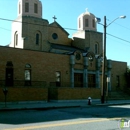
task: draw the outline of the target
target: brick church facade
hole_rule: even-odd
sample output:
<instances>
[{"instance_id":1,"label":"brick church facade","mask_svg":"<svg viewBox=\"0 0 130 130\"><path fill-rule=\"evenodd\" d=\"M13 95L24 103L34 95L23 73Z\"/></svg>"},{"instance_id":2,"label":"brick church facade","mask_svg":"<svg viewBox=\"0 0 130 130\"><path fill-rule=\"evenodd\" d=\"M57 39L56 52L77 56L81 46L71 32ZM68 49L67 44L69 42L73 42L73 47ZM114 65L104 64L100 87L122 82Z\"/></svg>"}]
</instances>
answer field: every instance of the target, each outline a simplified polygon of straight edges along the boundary
<instances>
[{"instance_id":1,"label":"brick church facade","mask_svg":"<svg viewBox=\"0 0 130 130\"><path fill-rule=\"evenodd\" d=\"M0 96L0 101L4 101L4 96L2 92L2 88L8 88L8 101L38 101L61 100L68 100L87 99L89 95L93 98L100 98L101 94L102 70L102 54L103 34L97 31L96 17L91 13L87 11L81 14L78 18L78 31L73 34L72 38L68 38L69 34L59 23L55 21L55 16L54 18L54 22L50 24L47 20L42 18L42 3L38 0L18 0L18 15L16 20L12 24L12 37L11 42L8 46L4 47L0 46L0 83L1 87ZM121 89L126 85L125 77L124 75L126 71L127 66L127 62L120 62L106 59L106 64L106 73L105 71L106 78L111 79L106 83L109 91Z\"/></svg>"}]
</instances>

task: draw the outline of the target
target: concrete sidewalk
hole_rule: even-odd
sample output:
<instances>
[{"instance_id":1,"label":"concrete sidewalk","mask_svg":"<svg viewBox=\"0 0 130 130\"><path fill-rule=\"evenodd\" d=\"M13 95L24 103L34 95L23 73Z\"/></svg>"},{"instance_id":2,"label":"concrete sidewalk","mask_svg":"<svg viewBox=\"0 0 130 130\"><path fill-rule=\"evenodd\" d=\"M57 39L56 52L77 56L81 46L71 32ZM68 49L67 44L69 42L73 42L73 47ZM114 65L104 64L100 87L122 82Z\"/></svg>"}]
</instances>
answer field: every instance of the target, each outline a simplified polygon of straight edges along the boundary
<instances>
[{"instance_id":1,"label":"concrete sidewalk","mask_svg":"<svg viewBox=\"0 0 130 130\"><path fill-rule=\"evenodd\" d=\"M15 110L37 110L39 109L44 110L48 109L61 108L78 107L90 107L109 105L119 105L130 104L130 100L114 100L108 101L103 104L100 103L102 102L98 99L96 99L92 101L91 105L88 105L88 101L86 100L82 100L72 101L68 100L70 101L58 101L44 102L38 101L40 102L36 101L38 102L16 102L18 103L14 102L16 103L12 102L13 103L8 102L5 104L4 102L0 103L0 111Z\"/></svg>"}]
</instances>

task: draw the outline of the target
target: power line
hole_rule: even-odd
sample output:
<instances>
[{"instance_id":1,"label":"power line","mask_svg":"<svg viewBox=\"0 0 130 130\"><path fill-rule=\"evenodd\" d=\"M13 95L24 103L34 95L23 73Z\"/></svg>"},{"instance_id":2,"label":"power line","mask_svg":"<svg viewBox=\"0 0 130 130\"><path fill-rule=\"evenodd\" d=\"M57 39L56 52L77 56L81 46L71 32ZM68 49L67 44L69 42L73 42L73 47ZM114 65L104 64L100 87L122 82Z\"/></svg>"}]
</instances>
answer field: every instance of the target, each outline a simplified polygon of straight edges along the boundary
<instances>
[{"instance_id":1,"label":"power line","mask_svg":"<svg viewBox=\"0 0 130 130\"><path fill-rule=\"evenodd\" d=\"M10 21L11 22L15 22L22 23L35 25L42 26L48 26L43 24L38 24L29 22L25 22L14 20L7 19L3 18L0 18L0 20ZM79 31L77 29L67 28L63 28L62 26L63 29L72 30L76 30ZM49 25L49 27L58 28L60 27L56 27Z\"/></svg>"},{"instance_id":2,"label":"power line","mask_svg":"<svg viewBox=\"0 0 130 130\"><path fill-rule=\"evenodd\" d=\"M112 45L114 43L115 44L119 44L124 46L124 47L128 46L126 47L130 47L130 44L123 41L122 43L121 39L119 42L119 39L116 38L111 36L107 35L107 39L110 40L112 40L108 42L107 45L109 44L110 45L112 41Z\"/></svg>"},{"instance_id":3,"label":"power line","mask_svg":"<svg viewBox=\"0 0 130 130\"><path fill-rule=\"evenodd\" d=\"M108 33L106 34L109 35L120 40L130 43L130 41L128 41L124 39L118 37Z\"/></svg>"},{"instance_id":4,"label":"power line","mask_svg":"<svg viewBox=\"0 0 130 130\"><path fill-rule=\"evenodd\" d=\"M0 20L8 21L22 23L29 24L41 26L48 26L46 25L37 24L33 23L25 22L14 20L7 19L3 18L0 18ZM113 37L123 41L126 42L130 43L130 41L124 39L113 35L108 33L106 34L109 35ZM79 30L71 28L65 28L61 27L64 29L69 30L82 31L80 30ZM1 28L8 31L12 31L11 30L0 27ZM49 27L58 28L60 27L55 27L50 25Z\"/></svg>"},{"instance_id":5,"label":"power line","mask_svg":"<svg viewBox=\"0 0 130 130\"><path fill-rule=\"evenodd\" d=\"M0 28L7 31L11 31L11 30L1 27Z\"/></svg>"},{"instance_id":6,"label":"power line","mask_svg":"<svg viewBox=\"0 0 130 130\"><path fill-rule=\"evenodd\" d=\"M114 24L118 24L117 25L129 30L130 30L130 28L127 27L122 25L115 22L114 23ZM106 19L109 21L112 21L108 19Z\"/></svg>"}]
</instances>

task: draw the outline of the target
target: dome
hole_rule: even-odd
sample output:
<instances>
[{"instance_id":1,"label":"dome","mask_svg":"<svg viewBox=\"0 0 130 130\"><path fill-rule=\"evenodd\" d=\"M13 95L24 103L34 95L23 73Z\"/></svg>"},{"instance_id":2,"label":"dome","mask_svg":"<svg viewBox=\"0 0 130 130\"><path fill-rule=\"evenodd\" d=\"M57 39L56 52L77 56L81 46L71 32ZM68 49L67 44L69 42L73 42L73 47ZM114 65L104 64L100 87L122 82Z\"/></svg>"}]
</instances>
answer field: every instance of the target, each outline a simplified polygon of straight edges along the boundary
<instances>
[{"instance_id":1,"label":"dome","mask_svg":"<svg viewBox=\"0 0 130 130\"><path fill-rule=\"evenodd\" d=\"M35 17L42 18L42 4L40 0L19 0L18 3L18 16L31 16Z\"/></svg>"},{"instance_id":2,"label":"dome","mask_svg":"<svg viewBox=\"0 0 130 130\"><path fill-rule=\"evenodd\" d=\"M78 18L78 30L88 30L97 31L97 29L95 15L91 13L86 10L86 12L81 14Z\"/></svg>"}]
</instances>

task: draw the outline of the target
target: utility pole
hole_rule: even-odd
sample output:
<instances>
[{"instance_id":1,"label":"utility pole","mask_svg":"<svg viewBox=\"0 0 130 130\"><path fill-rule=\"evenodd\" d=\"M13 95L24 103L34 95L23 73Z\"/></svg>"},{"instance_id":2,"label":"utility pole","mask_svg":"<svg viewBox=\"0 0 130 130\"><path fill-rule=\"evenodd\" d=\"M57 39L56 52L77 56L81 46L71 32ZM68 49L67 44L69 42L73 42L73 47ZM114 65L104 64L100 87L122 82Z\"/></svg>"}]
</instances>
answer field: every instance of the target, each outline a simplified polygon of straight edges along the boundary
<instances>
[{"instance_id":1,"label":"utility pole","mask_svg":"<svg viewBox=\"0 0 130 130\"><path fill-rule=\"evenodd\" d=\"M106 80L105 73L106 59L106 26L107 28L106 21L106 16L104 16L104 26L103 24L104 28L104 38L103 51L103 57L102 70L102 82L101 95L101 103L104 103L105 99L105 92Z\"/></svg>"},{"instance_id":2,"label":"utility pole","mask_svg":"<svg viewBox=\"0 0 130 130\"><path fill-rule=\"evenodd\" d=\"M105 95L106 81L105 71L106 63L106 28L110 25L115 21L118 19L123 19L127 17L124 15L122 16L120 16L114 19L112 22L107 25L106 22L106 16L104 16L104 24L100 24L103 25L104 29L104 40L103 44L104 42L103 47L103 56L102 69L102 80L101 93L101 103L104 103L105 99Z\"/></svg>"}]
</instances>

